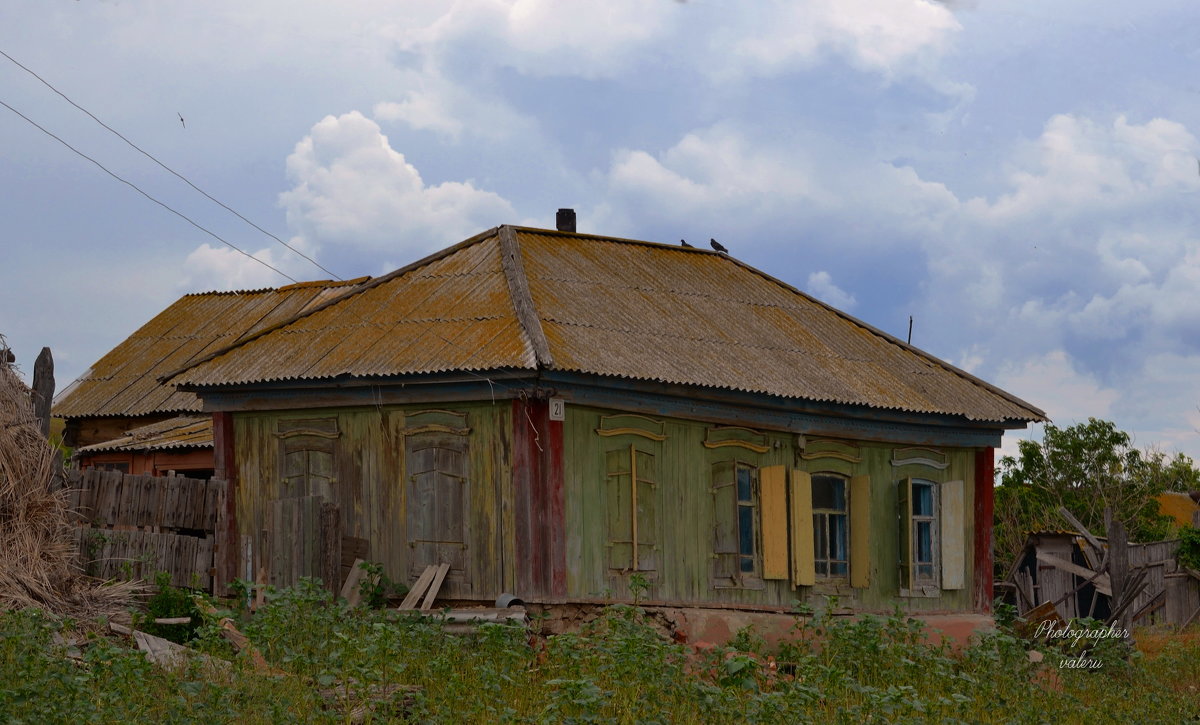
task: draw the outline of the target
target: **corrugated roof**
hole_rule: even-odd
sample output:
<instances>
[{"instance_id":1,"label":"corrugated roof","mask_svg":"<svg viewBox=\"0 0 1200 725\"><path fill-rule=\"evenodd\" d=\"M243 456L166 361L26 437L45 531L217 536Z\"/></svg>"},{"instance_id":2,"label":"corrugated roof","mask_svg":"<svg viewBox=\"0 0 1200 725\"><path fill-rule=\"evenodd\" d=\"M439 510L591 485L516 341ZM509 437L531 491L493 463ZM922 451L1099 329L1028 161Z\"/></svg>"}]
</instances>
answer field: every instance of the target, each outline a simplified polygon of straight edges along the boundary
<instances>
[{"instance_id":1,"label":"corrugated roof","mask_svg":"<svg viewBox=\"0 0 1200 725\"><path fill-rule=\"evenodd\" d=\"M138 416L158 413L193 412L201 410L200 400L192 393L179 391L173 385L160 382L160 376L198 360L208 353L227 347L246 337L290 319L322 303L342 295L370 279L365 277L344 282L307 282L279 288L248 291L186 294L147 323L107 354L58 396L54 405L54 414L66 418L113 416Z\"/></svg>"},{"instance_id":2,"label":"corrugated roof","mask_svg":"<svg viewBox=\"0 0 1200 725\"><path fill-rule=\"evenodd\" d=\"M768 394L790 398L923 413L961 415L981 421L1029 421L1046 419L1039 409L731 258L714 252L629 240L524 228L499 228L364 285L338 301L227 350L181 374L177 382L198 386L355 376L383 376L458 370L537 369L531 341L545 334L550 369ZM517 264L502 262L505 233L514 235ZM517 311L514 295L534 311L525 319Z\"/></svg>"},{"instance_id":3,"label":"corrugated roof","mask_svg":"<svg viewBox=\"0 0 1200 725\"><path fill-rule=\"evenodd\" d=\"M75 455L88 455L102 452L121 451L154 451L187 448L211 448L213 444L212 416L179 416L128 431L125 436L112 440L78 448Z\"/></svg>"}]
</instances>

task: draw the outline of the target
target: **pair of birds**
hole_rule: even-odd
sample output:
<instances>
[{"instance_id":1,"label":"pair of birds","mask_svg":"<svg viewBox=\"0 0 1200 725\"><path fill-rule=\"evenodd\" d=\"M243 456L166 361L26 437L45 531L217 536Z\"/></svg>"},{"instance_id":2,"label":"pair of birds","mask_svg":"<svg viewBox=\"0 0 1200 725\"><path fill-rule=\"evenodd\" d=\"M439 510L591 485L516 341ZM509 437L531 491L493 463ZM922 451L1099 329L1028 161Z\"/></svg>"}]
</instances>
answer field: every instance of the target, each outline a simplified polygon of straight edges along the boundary
<instances>
[{"instance_id":1,"label":"pair of birds","mask_svg":"<svg viewBox=\"0 0 1200 725\"><path fill-rule=\"evenodd\" d=\"M715 251L722 253L728 253L728 249L714 239L710 238L710 244ZM681 239L680 242L682 247L690 248L694 248L693 245L688 244L685 240Z\"/></svg>"}]
</instances>

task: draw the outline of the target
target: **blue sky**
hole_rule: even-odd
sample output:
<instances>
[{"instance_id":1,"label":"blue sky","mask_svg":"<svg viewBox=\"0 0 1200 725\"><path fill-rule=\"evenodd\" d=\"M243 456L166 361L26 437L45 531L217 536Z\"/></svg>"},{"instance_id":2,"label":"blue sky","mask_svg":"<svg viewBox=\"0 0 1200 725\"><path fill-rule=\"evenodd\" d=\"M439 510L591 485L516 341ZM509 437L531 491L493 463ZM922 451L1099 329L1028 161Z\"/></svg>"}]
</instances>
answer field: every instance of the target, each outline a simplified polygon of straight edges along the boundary
<instances>
[{"instance_id":1,"label":"blue sky","mask_svg":"<svg viewBox=\"0 0 1200 725\"><path fill-rule=\"evenodd\" d=\"M577 208L582 231L661 241L720 239L739 257L899 337L914 316L913 343L1028 399L1063 426L1098 415L1135 434L1136 444L1200 456L1200 43L1194 1L840 0L724 3L698 0L459 0L455 2L187 2L10 0L0 48L201 188L343 277L378 274L499 223L551 226L557 207ZM182 293L288 283L121 184L0 106L1 329L27 371L42 344L55 351L60 387ZM299 280L328 276L139 155L19 67L0 56L0 99L195 221Z\"/></svg>"}]
</instances>

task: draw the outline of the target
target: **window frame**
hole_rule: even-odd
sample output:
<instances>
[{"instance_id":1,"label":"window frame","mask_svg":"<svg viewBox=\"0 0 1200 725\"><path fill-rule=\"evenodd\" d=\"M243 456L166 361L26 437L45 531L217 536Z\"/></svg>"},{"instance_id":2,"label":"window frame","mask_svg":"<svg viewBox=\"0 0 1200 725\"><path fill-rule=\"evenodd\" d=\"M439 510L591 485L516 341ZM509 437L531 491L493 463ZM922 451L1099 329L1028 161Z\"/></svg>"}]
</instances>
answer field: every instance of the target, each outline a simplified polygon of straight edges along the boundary
<instances>
[{"instance_id":1,"label":"window frame","mask_svg":"<svg viewBox=\"0 0 1200 725\"><path fill-rule=\"evenodd\" d=\"M816 581L827 583L837 583L849 580L851 568L851 535L850 531L851 509L851 477L837 472L828 471L810 473L811 499L811 511L813 519L813 564ZM818 478L836 479L842 487L842 501L843 507L839 509L817 507L817 482ZM842 521L840 534L843 559L832 559L831 545L833 541L828 535L830 516L839 516ZM831 572L833 564L843 564L844 572L835 573ZM823 531L826 536L825 552L822 550L820 538ZM823 563L825 570L821 572Z\"/></svg>"},{"instance_id":2,"label":"window frame","mask_svg":"<svg viewBox=\"0 0 1200 725\"><path fill-rule=\"evenodd\" d=\"M761 495L762 467L759 462L736 456L713 461L710 466L710 490L713 495L714 536L712 544L713 570L711 574L712 589L764 589ZM732 491L730 510L724 514L728 519L722 522L719 499L727 488ZM722 523L727 529L732 528L733 551L723 550ZM740 473L744 469L748 474L748 497L743 497L740 488ZM743 529L743 511L747 512L751 529L748 538ZM731 473L728 481L718 480L722 467L730 467ZM748 553L742 548L748 542L752 548ZM729 567L728 560L733 560L733 567Z\"/></svg>"}]
</instances>

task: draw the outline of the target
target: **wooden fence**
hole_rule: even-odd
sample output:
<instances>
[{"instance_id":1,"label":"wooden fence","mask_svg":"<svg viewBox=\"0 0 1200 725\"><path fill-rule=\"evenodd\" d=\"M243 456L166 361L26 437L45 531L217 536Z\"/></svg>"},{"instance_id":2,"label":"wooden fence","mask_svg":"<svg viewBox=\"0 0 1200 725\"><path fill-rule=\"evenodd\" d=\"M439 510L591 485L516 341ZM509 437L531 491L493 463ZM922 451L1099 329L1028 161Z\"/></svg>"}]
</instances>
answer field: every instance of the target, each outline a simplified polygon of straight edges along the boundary
<instances>
[{"instance_id":1,"label":"wooden fence","mask_svg":"<svg viewBox=\"0 0 1200 725\"><path fill-rule=\"evenodd\" d=\"M227 484L219 480L207 481L176 476L159 477L89 469L69 473L66 491L70 505L77 515L77 538L83 567L90 574L103 578L136 578L152 580L158 571L169 572L172 585L213 591L214 553L220 545L217 532L224 530L223 515Z\"/></svg>"}]
</instances>

